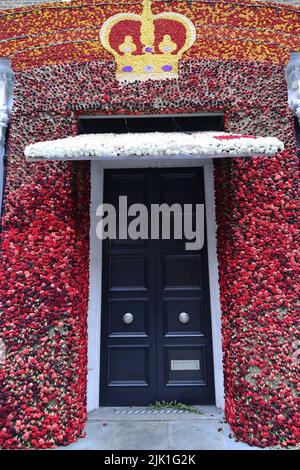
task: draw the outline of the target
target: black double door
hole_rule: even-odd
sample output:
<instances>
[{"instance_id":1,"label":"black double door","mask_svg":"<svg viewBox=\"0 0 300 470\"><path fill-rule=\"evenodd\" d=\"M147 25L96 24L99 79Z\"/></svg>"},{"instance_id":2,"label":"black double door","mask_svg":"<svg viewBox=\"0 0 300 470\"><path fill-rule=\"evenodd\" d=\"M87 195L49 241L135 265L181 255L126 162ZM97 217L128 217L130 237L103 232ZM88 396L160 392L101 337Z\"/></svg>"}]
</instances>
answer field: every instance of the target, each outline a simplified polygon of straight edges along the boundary
<instances>
[{"instance_id":1,"label":"black double door","mask_svg":"<svg viewBox=\"0 0 300 470\"><path fill-rule=\"evenodd\" d=\"M164 400L169 401L175 400L188 404L214 404L213 366L209 296L207 249L206 238L202 249L188 252L185 248L186 240L171 240L155 239L119 239L103 241L102 325L101 346L101 374L100 405L145 405ZM105 170L104 202L112 204L117 208L119 203L119 196L127 196L128 206L141 202L150 209L150 204L204 204L204 181L202 168L170 169Z\"/></svg>"}]
</instances>

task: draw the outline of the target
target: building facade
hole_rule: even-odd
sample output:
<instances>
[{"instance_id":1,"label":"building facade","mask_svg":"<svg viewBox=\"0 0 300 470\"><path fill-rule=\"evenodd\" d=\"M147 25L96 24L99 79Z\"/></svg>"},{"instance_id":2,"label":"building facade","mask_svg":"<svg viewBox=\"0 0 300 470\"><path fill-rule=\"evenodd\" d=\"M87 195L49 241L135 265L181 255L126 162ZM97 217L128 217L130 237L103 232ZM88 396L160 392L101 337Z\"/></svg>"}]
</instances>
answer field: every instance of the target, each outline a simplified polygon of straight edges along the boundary
<instances>
[{"instance_id":1,"label":"building facade","mask_svg":"<svg viewBox=\"0 0 300 470\"><path fill-rule=\"evenodd\" d=\"M24 2L1 2L1 56L10 59L14 77L6 59L3 63L2 144L10 116L5 145L1 258L0 317L2 349L0 408L0 443L3 448L45 448L72 443L82 434L88 411L107 405L151 403L153 399L174 399L201 404L215 404L225 410L226 418L237 438L254 446L296 446L299 442L300 407L299 398L299 235L296 222L299 205L297 148L294 117L299 115L299 65L297 53L300 49L300 10L295 2L255 2L149 1L117 3L112 1ZM201 130L225 131L230 135L277 137L286 148L272 156L216 158L170 161L136 159L119 163L90 158L79 160L74 151L63 161L29 161L24 154L27 145L96 131L108 125L111 133L117 116L128 127L134 119L151 117L150 128L159 116L171 117L178 127L181 118L196 119ZM180 192L182 199L205 201L206 215L205 249L188 255L168 245L158 248L103 243L96 238L96 207L104 200L112 200L124 190L129 197L164 202ZM133 313L137 320L131 324L127 315ZM155 319L157 304L162 316ZM183 361L188 369L180 369L179 361Z\"/></svg>"}]
</instances>

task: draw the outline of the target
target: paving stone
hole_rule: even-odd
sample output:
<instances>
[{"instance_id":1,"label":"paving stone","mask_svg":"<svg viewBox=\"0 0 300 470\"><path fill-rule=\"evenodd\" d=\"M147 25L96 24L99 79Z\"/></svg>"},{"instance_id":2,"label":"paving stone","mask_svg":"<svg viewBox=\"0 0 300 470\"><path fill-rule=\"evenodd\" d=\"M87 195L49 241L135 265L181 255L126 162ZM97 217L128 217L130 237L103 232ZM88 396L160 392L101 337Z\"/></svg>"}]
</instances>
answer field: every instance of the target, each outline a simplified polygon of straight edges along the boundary
<instances>
[{"instance_id":1,"label":"paving stone","mask_svg":"<svg viewBox=\"0 0 300 470\"><path fill-rule=\"evenodd\" d=\"M209 421L202 421L197 423L193 422L188 423L184 422L169 422L170 430L170 443L172 449L181 450L221 450L225 449L223 435L217 431L217 422Z\"/></svg>"},{"instance_id":2,"label":"paving stone","mask_svg":"<svg viewBox=\"0 0 300 470\"><path fill-rule=\"evenodd\" d=\"M257 447L251 447L245 443L235 441L230 426L221 419L223 413L215 407L201 407L202 415L187 414L171 414L167 415L161 414L123 414L114 412L127 410L132 411L151 411L146 407L115 407L103 407L89 414L86 430L87 436L66 447L59 447L58 450L257 450Z\"/></svg>"},{"instance_id":3,"label":"paving stone","mask_svg":"<svg viewBox=\"0 0 300 470\"><path fill-rule=\"evenodd\" d=\"M65 447L59 447L58 450L112 450L115 448L114 445L115 423L108 423L100 421L101 422L88 422L85 429L86 431L86 438L80 438L77 442Z\"/></svg>"},{"instance_id":4,"label":"paving stone","mask_svg":"<svg viewBox=\"0 0 300 470\"><path fill-rule=\"evenodd\" d=\"M114 440L115 449L126 450L152 450L169 449L169 436L168 427L169 423L164 422L132 421L120 421L115 424L116 428L115 441Z\"/></svg>"}]
</instances>

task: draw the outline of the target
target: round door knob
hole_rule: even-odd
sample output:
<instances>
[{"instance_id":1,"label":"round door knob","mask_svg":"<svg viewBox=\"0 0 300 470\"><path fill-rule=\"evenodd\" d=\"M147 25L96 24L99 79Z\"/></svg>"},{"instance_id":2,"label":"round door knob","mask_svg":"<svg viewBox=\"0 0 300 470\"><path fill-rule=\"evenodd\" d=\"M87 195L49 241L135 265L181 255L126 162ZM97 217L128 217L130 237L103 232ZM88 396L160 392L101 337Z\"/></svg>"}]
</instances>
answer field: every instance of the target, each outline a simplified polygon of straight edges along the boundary
<instances>
[{"instance_id":1,"label":"round door knob","mask_svg":"<svg viewBox=\"0 0 300 470\"><path fill-rule=\"evenodd\" d=\"M126 324L131 324L133 322L134 318L135 317L131 314L133 313L125 313L123 316L123 322Z\"/></svg>"},{"instance_id":2,"label":"round door knob","mask_svg":"<svg viewBox=\"0 0 300 470\"><path fill-rule=\"evenodd\" d=\"M184 312L181 312L179 315L179 321L184 324L188 323L190 318L188 313Z\"/></svg>"}]
</instances>

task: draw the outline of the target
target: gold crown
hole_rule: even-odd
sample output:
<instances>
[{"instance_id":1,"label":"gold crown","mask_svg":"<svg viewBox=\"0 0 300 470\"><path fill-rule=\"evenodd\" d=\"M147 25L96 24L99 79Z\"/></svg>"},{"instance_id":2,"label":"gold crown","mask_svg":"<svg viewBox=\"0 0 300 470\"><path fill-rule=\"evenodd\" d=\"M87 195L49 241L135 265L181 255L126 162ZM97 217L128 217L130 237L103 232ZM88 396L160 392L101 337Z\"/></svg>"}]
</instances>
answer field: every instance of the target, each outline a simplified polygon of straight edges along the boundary
<instances>
[{"instance_id":1,"label":"gold crown","mask_svg":"<svg viewBox=\"0 0 300 470\"><path fill-rule=\"evenodd\" d=\"M127 81L153 79L178 78L178 63L185 51L189 49L195 41L196 37L195 25L184 15L178 13L168 12L153 15L151 6L152 0L142 0L143 7L142 14L124 13L117 14L106 20L100 31L100 39L103 47L113 55L117 63L116 78L121 81Z\"/></svg>"}]
</instances>

